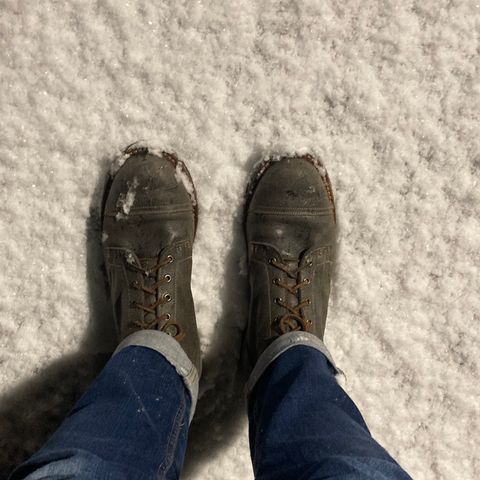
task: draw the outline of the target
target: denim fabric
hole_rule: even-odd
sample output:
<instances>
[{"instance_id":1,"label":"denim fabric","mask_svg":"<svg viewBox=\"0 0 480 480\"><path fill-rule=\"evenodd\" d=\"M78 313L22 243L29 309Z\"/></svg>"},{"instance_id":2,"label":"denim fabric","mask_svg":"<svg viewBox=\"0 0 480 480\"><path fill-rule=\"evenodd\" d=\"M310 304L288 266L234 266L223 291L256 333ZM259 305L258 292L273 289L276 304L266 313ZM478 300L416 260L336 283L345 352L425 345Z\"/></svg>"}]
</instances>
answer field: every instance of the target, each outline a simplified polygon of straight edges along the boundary
<instances>
[{"instance_id":1,"label":"denim fabric","mask_svg":"<svg viewBox=\"0 0 480 480\"><path fill-rule=\"evenodd\" d=\"M315 335L301 331L294 331L282 335L277 338L271 343L267 347L262 353L258 359L250 375L246 385L246 391L248 396L254 388L256 384L273 361L274 361L289 349L302 345L314 348L321 352L326 358L335 372L335 374L342 374L343 372L337 368L329 351L323 341Z\"/></svg>"},{"instance_id":2,"label":"denim fabric","mask_svg":"<svg viewBox=\"0 0 480 480\"><path fill-rule=\"evenodd\" d=\"M183 381L171 364L156 351L146 347L132 346L123 349L112 357L102 372L79 401L62 425L42 449L12 474L11 480L69 479L88 480L130 480L177 479L181 470L185 453L191 405L191 399Z\"/></svg>"},{"instance_id":3,"label":"denim fabric","mask_svg":"<svg viewBox=\"0 0 480 480\"><path fill-rule=\"evenodd\" d=\"M131 480L178 479L184 459L191 408L191 398L183 380L174 367L156 350L139 346L128 346L116 353L58 430L42 449L14 472L10 480L67 480ZM296 345L280 355L268 366L255 385L249 400L250 440L253 465L257 480L366 479L406 479L410 478L371 436L358 410L336 381L333 368L321 351L313 347Z\"/></svg>"},{"instance_id":4,"label":"denim fabric","mask_svg":"<svg viewBox=\"0 0 480 480\"><path fill-rule=\"evenodd\" d=\"M181 346L174 338L167 334L157 330L138 330L122 340L115 350L114 355L124 349L133 346L142 346L155 350L163 356L170 364L174 366L177 372L182 378L190 394L191 400L191 407L190 422L194 414L198 396L199 376L197 370Z\"/></svg>"},{"instance_id":5,"label":"denim fabric","mask_svg":"<svg viewBox=\"0 0 480 480\"><path fill-rule=\"evenodd\" d=\"M340 480L381 479L411 479L402 469L372 437L358 409L336 381L333 367L319 350L308 346L295 346L278 357L267 369L254 388L249 400L250 446L256 480L305 480L336 479Z\"/></svg>"}]
</instances>

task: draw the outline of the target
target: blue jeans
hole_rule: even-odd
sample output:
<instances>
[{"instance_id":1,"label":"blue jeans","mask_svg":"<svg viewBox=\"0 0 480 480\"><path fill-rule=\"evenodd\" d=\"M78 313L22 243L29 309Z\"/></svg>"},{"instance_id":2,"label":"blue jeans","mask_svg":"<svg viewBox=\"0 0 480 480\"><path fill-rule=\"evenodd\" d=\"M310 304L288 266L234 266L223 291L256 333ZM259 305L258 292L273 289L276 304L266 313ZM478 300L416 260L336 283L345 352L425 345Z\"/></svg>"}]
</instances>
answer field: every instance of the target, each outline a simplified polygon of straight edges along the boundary
<instances>
[{"instance_id":1,"label":"blue jeans","mask_svg":"<svg viewBox=\"0 0 480 480\"><path fill-rule=\"evenodd\" d=\"M158 351L143 346L129 346L115 354L57 431L43 448L13 473L9 480L71 479L106 480L136 479L179 479L185 453L192 404L191 395L177 371ZM405 472L371 436L361 414L336 381L332 365L318 349L299 345L283 352L270 363L252 389L249 400L250 444L255 477L262 480L359 479L410 479Z\"/></svg>"}]
</instances>

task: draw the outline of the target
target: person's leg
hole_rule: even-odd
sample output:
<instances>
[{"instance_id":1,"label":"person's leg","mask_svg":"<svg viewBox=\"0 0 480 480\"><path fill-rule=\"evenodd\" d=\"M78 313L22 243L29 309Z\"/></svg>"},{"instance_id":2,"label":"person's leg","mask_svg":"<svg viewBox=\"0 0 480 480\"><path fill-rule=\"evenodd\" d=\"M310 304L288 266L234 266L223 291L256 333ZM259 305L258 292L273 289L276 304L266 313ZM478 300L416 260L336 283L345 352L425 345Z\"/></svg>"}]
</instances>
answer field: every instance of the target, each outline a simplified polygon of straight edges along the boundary
<instances>
[{"instance_id":1,"label":"person's leg","mask_svg":"<svg viewBox=\"0 0 480 480\"><path fill-rule=\"evenodd\" d=\"M410 479L408 475L372 437L358 409L335 379L335 369L320 350L300 344L284 351L288 335L294 338L296 334L287 334L280 342L265 351L265 356L259 360L260 366L254 371L249 385L252 389L249 400L250 440L252 459L256 480L305 479ZM283 353L271 361L282 349Z\"/></svg>"},{"instance_id":2,"label":"person's leg","mask_svg":"<svg viewBox=\"0 0 480 480\"><path fill-rule=\"evenodd\" d=\"M191 290L192 247L197 223L197 202L193 183L186 167L175 155L164 152L157 155L149 152L148 148L131 145L118 161L108 180L102 207L102 243L115 323L120 343L112 359L46 446L13 474L12 480L67 479L169 479L178 478L184 455L189 421L195 408L201 365L200 345Z\"/></svg>"},{"instance_id":3,"label":"person's leg","mask_svg":"<svg viewBox=\"0 0 480 480\"><path fill-rule=\"evenodd\" d=\"M409 477L373 439L356 407L336 382L333 371L334 364L323 342L336 244L336 213L332 186L321 160L308 154L266 159L255 169L247 191L245 224L251 299L243 350L247 368L253 369L247 386L250 392L250 433L252 457L257 480L305 479L404 479Z\"/></svg>"},{"instance_id":4,"label":"person's leg","mask_svg":"<svg viewBox=\"0 0 480 480\"><path fill-rule=\"evenodd\" d=\"M12 474L11 480L70 479L108 480L131 479L139 480L156 479L178 479L185 454L189 422L195 407L198 379L196 370L175 340L162 332L140 332L125 340L88 390L77 403L67 418L43 448ZM155 348L149 348L155 338L162 343L163 355Z\"/></svg>"}]
</instances>

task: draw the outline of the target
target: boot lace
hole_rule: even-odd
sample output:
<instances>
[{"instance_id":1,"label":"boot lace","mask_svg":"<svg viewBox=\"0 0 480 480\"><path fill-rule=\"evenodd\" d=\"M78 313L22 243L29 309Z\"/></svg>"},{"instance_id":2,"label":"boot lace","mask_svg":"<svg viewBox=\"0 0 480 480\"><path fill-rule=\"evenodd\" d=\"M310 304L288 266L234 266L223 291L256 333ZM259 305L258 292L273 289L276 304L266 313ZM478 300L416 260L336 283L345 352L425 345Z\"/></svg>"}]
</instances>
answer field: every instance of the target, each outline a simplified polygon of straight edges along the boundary
<instances>
[{"instance_id":1,"label":"boot lace","mask_svg":"<svg viewBox=\"0 0 480 480\"><path fill-rule=\"evenodd\" d=\"M171 317L170 313L163 313L157 317L156 311L157 307L170 302L173 298L167 293L157 299L154 303L146 305L137 302L133 302L131 307L141 309L144 315L142 320L135 320L131 323L142 329L157 329L172 336L178 341L182 340L185 336L185 332L183 332L178 324ZM157 278L157 272L167 265L171 264L174 260L173 255L168 255L164 260L160 260L157 264L152 267L147 269L137 265L127 256L127 264L134 270L142 274L142 281L135 280L131 283L131 287L137 290L140 290L149 295L157 297L158 288L171 281L171 275L162 275L159 280L148 286L146 281ZM153 319L147 320L147 315L155 315Z\"/></svg>"},{"instance_id":2,"label":"boot lace","mask_svg":"<svg viewBox=\"0 0 480 480\"><path fill-rule=\"evenodd\" d=\"M293 331L304 331L308 332L312 330L312 320L305 318L304 309L311 304L311 300L307 298L293 307L289 305L281 298L276 298L275 303L288 311L282 316L276 318L275 322L279 328L281 335ZM311 266L311 262L305 265L293 269L288 267L284 263L280 262L275 258L270 258L269 264L286 274L289 279L293 279L296 283L292 285L282 282L278 277L273 280L274 284L284 289L298 300L298 292L312 281L306 278L299 282L297 281L298 275L301 271Z\"/></svg>"}]
</instances>

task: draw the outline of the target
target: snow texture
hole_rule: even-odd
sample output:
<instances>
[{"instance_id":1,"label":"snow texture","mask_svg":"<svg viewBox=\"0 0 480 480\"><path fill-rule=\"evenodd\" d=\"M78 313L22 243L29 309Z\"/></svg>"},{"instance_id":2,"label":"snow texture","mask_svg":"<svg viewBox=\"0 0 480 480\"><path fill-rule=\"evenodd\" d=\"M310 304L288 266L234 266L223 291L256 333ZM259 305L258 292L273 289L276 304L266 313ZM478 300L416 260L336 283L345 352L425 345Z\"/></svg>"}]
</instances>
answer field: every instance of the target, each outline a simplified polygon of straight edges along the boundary
<instances>
[{"instance_id":1,"label":"snow texture","mask_svg":"<svg viewBox=\"0 0 480 480\"><path fill-rule=\"evenodd\" d=\"M134 204L136 195L136 189L139 184L137 177L134 177L132 181L127 181L127 185L128 189L126 193L120 193L116 206L118 211L115 217L118 222L128 217L130 211Z\"/></svg>"},{"instance_id":2,"label":"snow texture","mask_svg":"<svg viewBox=\"0 0 480 480\"><path fill-rule=\"evenodd\" d=\"M179 162L176 166L175 173L175 177L178 183L183 185L188 193L193 205L196 205L197 203L194 184L193 184L185 170L185 168L182 162Z\"/></svg>"},{"instance_id":3,"label":"snow texture","mask_svg":"<svg viewBox=\"0 0 480 480\"><path fill-rule=\"evenodd\" d=\"M102 270L99 206L106 176L114 157L118 168L124 157L117 152L139 139L177 153L190 170L197 189L200 215L194 254L193 287L205 365L196 419L192 427L184 475L188 479L252 479L244 405L229 394L247 312L244 244L241 229L243 195L251 167L267 153L305 149L318 155L328 168L336 196L339 225L339 255L325 341L348 378L346 388L361 409L374 435L416 479L471 479L480 478L480 354L480 240L479 53L480 5L478 0L327 0L151 1L139 0L65 1L2 0L0 22L0 237L1 241L0 272L0 477L44 442L105 360L101 353L111 348L111 319Z\"/></svg>"}]
</instances>

